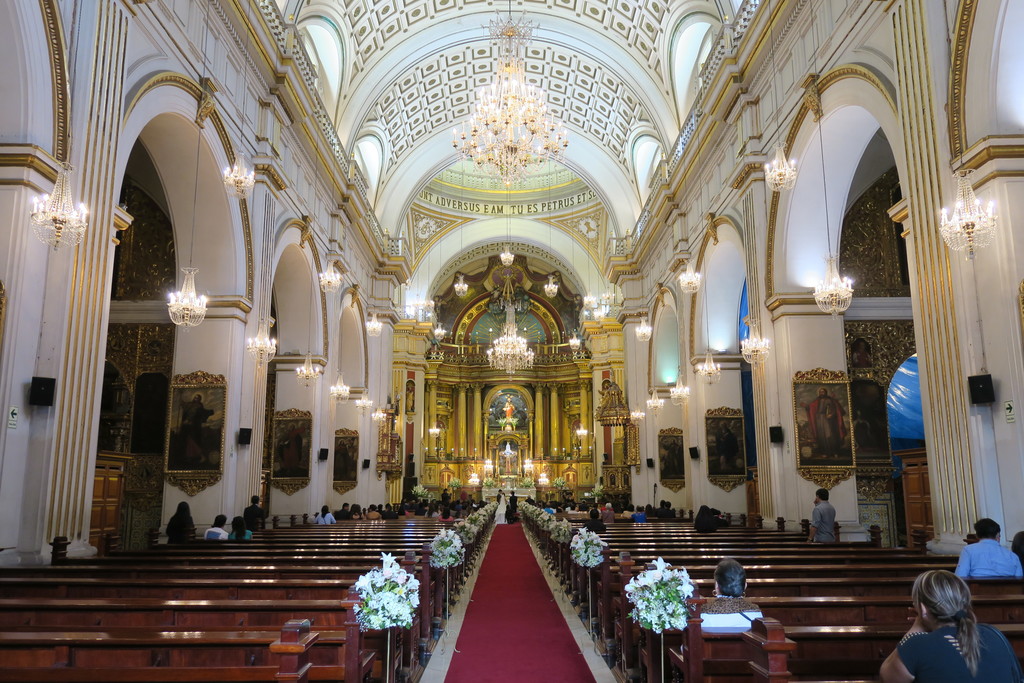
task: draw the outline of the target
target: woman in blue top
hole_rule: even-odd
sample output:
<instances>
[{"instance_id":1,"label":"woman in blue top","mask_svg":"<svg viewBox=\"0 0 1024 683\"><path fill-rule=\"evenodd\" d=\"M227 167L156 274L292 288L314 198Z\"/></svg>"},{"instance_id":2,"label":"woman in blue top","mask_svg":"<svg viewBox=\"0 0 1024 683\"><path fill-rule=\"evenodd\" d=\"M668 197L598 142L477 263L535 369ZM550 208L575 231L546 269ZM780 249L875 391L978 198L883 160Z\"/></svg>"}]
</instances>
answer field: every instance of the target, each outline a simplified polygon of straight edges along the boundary
<instances>
[{"instance_id":1,"label":"woman in blue top","mask_svg":"<svg viewBox=\"0 0 1024 683\"><path fill-rule=\"evenodd\" d=\"M961 578L946 570L932 570L918 576L912 590L913 610L916 615L913 625L881 667L880 676L883 683L963 683L967 681L1021 681L1020 664L1009 642L1003 634L992 626L977 623L972 607L969 588Z\"/></svg>"},{"instance_id":2,"label":"woman in blue top","mask_svg":"<svg viewBox=\"0 0 1024 683\"><path fill-rule=\"evenodd\" d=\"M237 516L233 518L231 525L232 530L228 537L228 540L252 540L252 532L247 529L244 518L241 516Z\"/></svg>"}]
</instances>

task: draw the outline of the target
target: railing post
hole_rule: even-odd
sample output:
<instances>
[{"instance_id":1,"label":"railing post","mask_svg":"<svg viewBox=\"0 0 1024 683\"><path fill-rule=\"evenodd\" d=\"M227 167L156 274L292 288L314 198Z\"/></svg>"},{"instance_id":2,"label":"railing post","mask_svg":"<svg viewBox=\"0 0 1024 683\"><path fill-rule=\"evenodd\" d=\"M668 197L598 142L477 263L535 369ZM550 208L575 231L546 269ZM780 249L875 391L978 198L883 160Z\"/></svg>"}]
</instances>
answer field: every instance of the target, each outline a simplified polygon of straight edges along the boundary
<instances>
[{"instance_id":1,"label":"railing post","mask_svg":"<svg viewBox=\"0 0 1024 683\"><path fill-rule=\"evenodd\" d=\"M882 532L879 525L870 525L869 529L870 543L877 548L882 548Z\"/></svg>"},{"instance_id":2,"label":"railing post","mask_svg":"<svg viewBox=\"0 0 1024 683\"><path fill-rule=\"evenodd\" d=\"M800 522L801 531L804 536L809 536L810 530L810 521L807 519L801 519Z\"/></svg>"},{"instance_id":3,"label":"railing post","mask_svg":"<svg viewBox=\"0 0 1024 683\"><path fill-rule=\"evenodd\" d=\"M276 515L272 517L272 528L274 529L278 529L280 521L279 516Z\"/></svg>"},{"instance_id":4,"label":"railing post","mask_svg":"<svg viewBox=\"0 0 1024 683\"><path fill-rule=\"evenodd\" d=\"M158 546L159 542L160 532L159 528L152 528L147 531L147 549L154 549Z\"/></svg>"},{"instance_id":5,"label":"railing post","mask_svg":"<svg viewBox=\"0 0 1024 683\"><path fill-rule=\"evenodd\" d=\"M53 539L51 545L52 549L51 562L53 564L58 564L66 561L69 542L67 536L58 536Z\"/></svg>"},{"instance_id":6,"label":"railing post","mask_svg":"<svg viewBox=\"0 0 1024 683\"><path fill-rule=\"evenodd\" d=\"M776 518L777 531L785 532L785 521L786 521L784 517L781 516Z\"/></svg>"},{"instance_id":7,"label":"railing post","mask_svg":"<svg viewBox=\"0 0 1024 683\"><path fill-rule=\"evenodd\" d=\"M750 630L742 635L746 648L749 665L753 674L752 683L789 683L791 675L788 669L789 656L797 647L796 643L786 638L783 626L777 620L770 618L759 618L754 620Z\"/></svg>"},{"instance_id":8,"label":"railing post","mask_svg":"<svg viewBox=\"0 0 1024 683\"><path fill-rule=\"evenodd\" d=\"M295 683L307 683L309 672L312 665L309 661L309 651L312 646L319 638L319 634L310 632L310 620L288 620L283 626L279 639L270 644L270 652L280 655L280 665L279 672L275 677L277 681L289 681Z\"/></svg>"}]
</instances>

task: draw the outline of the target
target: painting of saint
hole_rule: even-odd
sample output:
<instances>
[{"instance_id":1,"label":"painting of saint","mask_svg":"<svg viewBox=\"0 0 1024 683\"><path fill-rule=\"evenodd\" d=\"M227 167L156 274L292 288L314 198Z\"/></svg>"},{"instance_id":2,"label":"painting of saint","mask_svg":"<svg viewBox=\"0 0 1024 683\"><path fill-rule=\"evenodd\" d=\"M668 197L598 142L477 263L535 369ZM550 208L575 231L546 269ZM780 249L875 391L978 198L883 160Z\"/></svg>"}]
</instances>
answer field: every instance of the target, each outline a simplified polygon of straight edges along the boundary
<instances>
[{"instance_id":1,"label":"painting of saint","mask_svg":"<svg viewBox=\"0 0 1024 683\"><path fill-rule=\"evenodd\" d=\"M358 434L353 430L342 429L335 432L334 447L333 481L338 482L357 482Z\"/></svg>"},{"instance_id":2,"label":"painting of saint","mask_svg":"<svg viewBox=\"0 0 1024 683\"><path fill-rule=\"evenodd\" d=\"M794 395L798 456L798 463L802 466L826 466L849 467L854 465L854 453L851 429L849 385L845 383L808 383L794 383Z\"/></svg>"},{"instance_id":3,"label":"painting of saint","mask_svg":"<svg viewBox=\"0 0 1024 683\"><path fill-rule=\"evenodd\" d=\"M284 417L280 414L274 418L272 477L277 479L288 478L308 478L310 466L312 417Z\"/></svg>"},{"instance_id":4,"label":"painting of saint","mask_svg":"<svg viewBox=\"0 0 1024 683\"><path fill-rule=\"evenodd\" d=\"M658 438L658 447L660 467L660 480L684 480L684 449L683 436L678 429L665 429L660 432Z\"/></svg>"},{"instance_id":5,"label":"painting of saint","mask_svg":"<svg viewBox=\"0 0 1024 683\"><path fill-rule=\"evenodd\" d=\"M517 390L510 389L501 391L492 397L488 409L488 431L522 431L527 424L527 405L521 394Z\"/></svg>"},{"instance_id":6,"label":"painting of saint","mask_svg":"<svg viewBox=\"0 0 1024 683\"><path fill-rule=\"evenodd\" d=\"M850 349L850 368L872 368L873 364L872 349L870 343L862 337L858 337L851 342Z\"/></svg>"},{"instance_id":7,"label":"painting of saint","mask_svg":"<svg viewBox=\"0 0 1024 683\"><path fill-rule=\"evenodd\" d=\"M167 471L220 471L223 444L225 387L171 386L170 425L167 450Z\"/></svg>"},{"instance_id":8,"label":"painting of saint","mask_svg":"<svg viewBox=\"0 0 1024 683\"><path fill-rule=\"evenodd\" d=\"M708 457L707 462L707 470L709 475L727 476L742 476L746 473L745 458L743 420L742 416L735 416L725 417L717 416L705 418Z\"/></svg>"}]
</instances>

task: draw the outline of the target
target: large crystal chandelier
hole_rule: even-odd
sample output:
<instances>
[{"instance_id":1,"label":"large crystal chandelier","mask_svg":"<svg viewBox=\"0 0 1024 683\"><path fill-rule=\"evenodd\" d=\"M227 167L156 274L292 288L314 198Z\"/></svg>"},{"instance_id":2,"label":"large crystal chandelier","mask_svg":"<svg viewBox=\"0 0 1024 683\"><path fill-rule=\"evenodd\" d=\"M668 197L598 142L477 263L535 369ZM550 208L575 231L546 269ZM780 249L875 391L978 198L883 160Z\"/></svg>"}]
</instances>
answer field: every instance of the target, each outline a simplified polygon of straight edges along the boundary
<instances>
[{"instance_id":1,"label":"large crystal chandelier","mask_svg":"<svg viewBox=\"0 0 1024 683\"><path fill-rule=\"evenodd\" d=\"M303 365L296 368L296 376L299 383L308 388L318 380L322 371L320 365L313 365L311 358L311 354L307 352Z\"/></svg>"},{"instance_id":2,"label":"large crystal chandelier","mask_svg":"<svg viewBox=\"0 0 1024 683\"><path fill-rule=\"evenodd\" d=\"M237 154L233 166L225 168L223 174L224 183L228 192L238 198L242 199L246 199L251 195L255 182L255 175L254 171L247 168L244 160L241 154Z\"/></svg>"},{"instance_id":3,"label":"large crystal chandelier","mask_svg":"<svg viewBox=\"0 0 1024 683\"><path fill-rule=\"evenodd\" d=\"M69 164L65 164L59 171L51 194L33 199L33 209L30 214L30 221L34 233L39 240L56 250L65 247L74 247L82 241L87 227L87 209L83 203L76 209L73 204L70 188L70 175L73 169Z\"/></svg>"},{"instance_id":4,"label":"large crystal chandelier","mask_svg":"<svg viewBox=\"0 0 1024 683\"><path fill-rule=\"evenodd\" d=\"M319 280L321 288L325 293L332 293L338 291L342 284L342 276L343 268L340 263L336 261L332 261L327 266L324 272L319 273Z\"/></svg>"},{"instance_id":5,"label":"large crystal chandelier","mask_svg":"<svg viewBox=\"0 0 1024 683\"><path fill-rule=\"evenodd\" d=\"M990 202L986 210L982 207L982 203L976 196L969 179L974 170L964 170L955 173L957 188L956 200L951 214L944 208L941 215L940 232L948 247L956 251L967 250L967 259L973 259L976 249L989 245L994 237L997 221L994 212L994 203Z\"/></svg>"},{"instance_id":6,"label":"large crystal chandelier","mask_svg":"<svg viewBox=\"0 0 1024 683\"><path fill-rule=\"evenodd\" d=\"M373 406L373 400L368 397L364 395L357 399L356 398L355 404L360 414L363 415Z\"/></svg>"},{"instance_id":7,"label":"large crystal chandelier","mask_svg":"<svg viewBox=\"0 0 1024 683\"><path fill-rule=\"evenodd\" d=\"M510 250L507 245L499 255L500 260L503 265L507 267L512 265L514 261L515 256Z\"/></svg>"},{"instance_id":8,"label":"large crystal chandelier","mask_svg":"<svg viewBox=\"0 0 1024 683\"><path fill-rule=\"evenodd\" d=\"M447 334L447 330L445 328L442 323L438 322L433 331L435 339L439 341L443 340Z\"/></svg>"},{"instance_id":9,"label":"large crystal chandelier","mask_svg":"<svg viewBox=\"0 0 1024 683\"><path fill-rule=\"evenodd\" d=\"M646 416L645 412L641 410L634 410L630 412L630 421L635 424L638 424L644 420Z\"/></svg>"},{"instance_id":10,"label":"large crystal chandelier","mask_svg":"<svg viewBox=\"0 0 1024 683\"><path fill-rule=\"evenodd\" d=\"M543 287L545 293L548 298L552 298L556 296L558 292L559 288L559 284L556 280L554 275L548 275L548 281Z\"/></svg>"},{"instance_id":11,"label":"large crystal chandelier","mask_svg":"<svg viewBox=\"0 0 1024 683\"><path fill-rule=\"evenodd\" d=\"M656 417L658 416L664 405L664 400L657 395L656 391L652 387L650 394L650 398L645 401L649 412L650 412Z\"/></svg>"},{"instance_id":12,"label":"large crystal chandelier","mask_svg":"<svg viewBox=\"0 0 1024 683\"><path fill-rule=\"evenodd\" d=\"M795 185L797 174L795 159L786 160L784 145L780 142L775 147L775 155L773 161L765 164L765 180L770 190L774 192L792 189Z\"/></svg>"},{"instance_id":13,"label":"large crystal chandelier","mask_svg":"<svg viewBox=\"0 0 1024 683\"><path fill-rule=\"evenodd\" d=\"M582 343L576 331L574 331L572 335L568 340L568 344L570 348L574 353L580 350Z\"/></svg>"},{"instance_id":14,"label":"large crystal chandelier","mask_svg":"<svg viewBox=\"0 0 1024 683\"><path fill-rule=\"evenodd\" d=\"M837 256L830 255L825 258L826 268L824 279L819 282L814 291L814 298L819 309L835 317L848 309L852 301L853 293L852 282L850 278L840 276L837 264Z\"/></svg>"},{"instance_id":15,"label":"large crystal chandelier","mask_svg":"<svg viewBox=\"0 0 1024 683\"><path fill-rule=\"evenodd\" d=\"M741 341L741 354L745 361L750 364L759 364L765 362L770 353L772 344L770 339L760 337L755 335L747 338Z\"/></svg>"},{"instance_id":16,"label":"large crystal chandelier","mask_svg":"<svg viewBox=\"0 0 1024 683\"><path fill-rule=\"evenodd\" d=\"M205 318L207 307L207 297L196 294L194 278L199 269L188 267L181 269L185 275L181 291L169 293L168 311L171 321L176 325L184 327L194 327L202 323Z\"/></svg>"},{"instance_id":17,"label":"large crystal chandelier","mask_svg":"<svg viewBox=\"0 0 1024 683\"><path fill-rule=\"evenodd\" d=\"M459 272L457 280L453 286L454 291L457 297L464 297L468 293L469 285L464 280L464 275Z\"/></svg>"},{"instance_id":18,"label":"large crystal chandelier","mask_svg":"<svg viewBox=\"0 0 1024 683\"><path fill-rule=\"evenodd\" d=\"M264 366L276 355L277 345L276 339L270 337L269 332L270 322L265 318L260 320L256 337L247 339L246 348L248 352L254 359L258 366Z\"/></svg>"},{"instance_id":19,"label":"large crystal chandelier","mask_svg":"<svg viewBox=\"0 0 1024 683\"><path fill-rule=\"evenodd\" d=\"M491 368L503 370L511 375L518 371L533 368L535 352L529 348L527 340L518 334L516 323L516 311L517 305L514 300L512 279L510 275L505 275L502 296L502 303L505 309L506 316L501 335L493 341L491 348L486 351Z\"/></svg>"},{"instance_id":20,"label":"large crystal chandelier","mask_svg":"<svg viewBox=\"0 0 1024 683\"><path fill-rule=\"evenodd\" d=\"M646 316L644 316L639 324L635 329L636 338L641 342L648 342L651 338L653 332L652 327L648 324Z\"/></svg>"},{"instance_id":21,"label":"large crystal chandelier","mask_svg":"<svg viewBox=\"0 0 1024 683\"><path fill-rule=\"evenodd\" d=\"M681 292L692 294L699 290L701 282L701 274L694 271L692 262L687 264L687 269L680 275L678 279L680 286Z\"/></svg>"},{"instance_id":22,"label":"large crystal chandelier","mask_svg":"<svg viewBox=\"0 0 1024 683\"><path fill-rule=\"evenodd\" d=\"M707 384L716 384L721 378L721 366L714 362L712 351L708 348L704 362L698 364L696 368L696 373L702 377Z\"/></svg>"},{"instance_id":23,"label":"large crystal chandelier","mask_svg":"<svg viewBox=\"0 0 1024 683\"><path fill-rule=\"evenodd\" d=\"M681 367L677 375L677 380L675 386L670 388L670 399L674 405L684 405L688 400L690 396L690 388L683 384Z\"/></svg>"},{"instance_id":24,"label":"large crystal chandelier","mask_svg":"<svg viewBox=\"0 0 1024 683\"><path fill-rule=\"evenodd\" d=\"M350 388L343 380L343 375L339 373L337 384L331 386L329 390L331 399L340 402L344 402L349 398L350 392Z\"/></svg>"},{"instance_id":25,"label":"large crystal chandelier","mask_svg":"<svg viewBox=\"0 0 1024 683\"><path fill-rule=\"evenodd\" d=\"M387 412L380 407L378 407L371 415L372 420L377 423L382 423L387 417Z\"/></svg>"},{"instance_id":26,"label":"large crystal chandelier","mask_svg":"<svg viewBox=\"0 0 1024 683\"><path fill-rule=\"evenodd\" d=\"M507 187L517 183L532 168L549 160L560 160L568 143L567 134L562 125L548 117L545 92L526 83L525 52L535 25L524 18L518 20L500 14L490 22L489 36L498 45L498 58L495 76L491 85L478 92L476 106L470 121L462 125L461 131L453 130L453 146L461 155L498 177Z\"/></svg>"}]
</instances>

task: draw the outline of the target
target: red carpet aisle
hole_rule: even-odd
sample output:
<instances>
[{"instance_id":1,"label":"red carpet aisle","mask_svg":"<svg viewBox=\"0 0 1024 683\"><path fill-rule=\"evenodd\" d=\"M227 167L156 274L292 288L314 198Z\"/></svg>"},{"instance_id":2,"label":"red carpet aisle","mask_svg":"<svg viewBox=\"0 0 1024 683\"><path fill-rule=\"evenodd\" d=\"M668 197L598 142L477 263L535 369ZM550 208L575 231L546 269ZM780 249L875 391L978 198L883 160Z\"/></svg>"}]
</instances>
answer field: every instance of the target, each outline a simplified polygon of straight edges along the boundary
<instances>
[{"instance_id":1,"label":"red carpet aisle","mask_svg":"<svg viewBox=\"0 0 1024 683\"><path fill-rule=\"evenodd\" d=\"M457 643L456 650L445 683L532 682L571 683L593 683L594 679L548 587L520 525L496 526L480 570Z\"/></svg>"}]
</instances>

